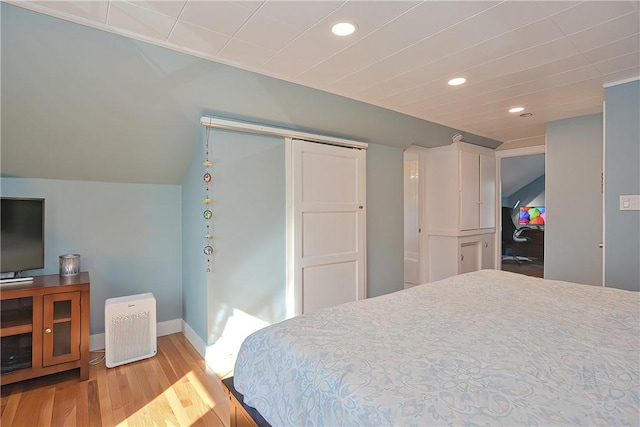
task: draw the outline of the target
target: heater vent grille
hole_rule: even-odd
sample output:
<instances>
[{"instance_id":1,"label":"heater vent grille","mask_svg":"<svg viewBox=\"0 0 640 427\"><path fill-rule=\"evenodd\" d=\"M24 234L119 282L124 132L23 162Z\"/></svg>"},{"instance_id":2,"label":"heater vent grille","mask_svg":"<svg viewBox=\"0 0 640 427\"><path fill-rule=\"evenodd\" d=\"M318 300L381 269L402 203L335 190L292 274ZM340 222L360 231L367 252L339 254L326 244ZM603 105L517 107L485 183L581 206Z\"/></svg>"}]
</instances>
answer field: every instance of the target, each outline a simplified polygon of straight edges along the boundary
<instances>
[{"instance_id":1,"label":"heater vent grille","mask_svg":"<svg viewBox=\"0 0 640 427\"><path fill-rule=\"evenodd\" d=\"M108 299L105 304L105 358L107 367L112 367L154 356L157 352L155 299L151 293Z\"/></svg>"}]
</instances>

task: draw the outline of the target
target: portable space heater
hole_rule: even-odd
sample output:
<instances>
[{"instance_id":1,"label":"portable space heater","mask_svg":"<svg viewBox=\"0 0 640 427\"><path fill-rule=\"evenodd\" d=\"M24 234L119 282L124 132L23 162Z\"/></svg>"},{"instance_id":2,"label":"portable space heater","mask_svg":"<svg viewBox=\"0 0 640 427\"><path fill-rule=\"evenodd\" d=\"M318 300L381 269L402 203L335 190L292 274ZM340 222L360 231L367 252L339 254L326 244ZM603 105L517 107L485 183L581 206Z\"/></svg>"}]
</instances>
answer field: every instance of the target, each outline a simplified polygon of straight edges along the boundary
<instances>
[{"instance_id":1,"label":"portable space heater","mask_svg":"<svg viewBox=\"0 0 640 427\"><path fill-rule=\"evenodd\" d=\"M155 356L157 352L156 323L156 301L152 293L112 298L105 300L105 364L109 368Z\"/></svg>"}]
</instances>

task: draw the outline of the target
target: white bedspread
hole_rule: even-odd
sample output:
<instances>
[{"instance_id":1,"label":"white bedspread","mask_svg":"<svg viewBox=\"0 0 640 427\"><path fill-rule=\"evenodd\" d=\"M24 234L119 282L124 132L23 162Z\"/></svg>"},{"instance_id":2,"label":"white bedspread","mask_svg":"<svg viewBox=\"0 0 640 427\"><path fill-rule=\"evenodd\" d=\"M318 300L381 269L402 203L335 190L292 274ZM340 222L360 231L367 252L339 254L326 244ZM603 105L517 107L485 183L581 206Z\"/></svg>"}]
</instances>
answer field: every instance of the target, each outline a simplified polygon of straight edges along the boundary
<instances>
[{"instance_id":1,"label":"white bedspread","mask_svg":"<svg viewBox=\"0 0 640 427\"><path fill-rule=\"evenodd\" d=\"M496 426L531 425L640 425L640 293L538 279L491 269L463 275L379 297L338 306L284 321L256 332L244 340L235 368L235 387L273 426L482 425Z\"/></svg>"}]
</instances>

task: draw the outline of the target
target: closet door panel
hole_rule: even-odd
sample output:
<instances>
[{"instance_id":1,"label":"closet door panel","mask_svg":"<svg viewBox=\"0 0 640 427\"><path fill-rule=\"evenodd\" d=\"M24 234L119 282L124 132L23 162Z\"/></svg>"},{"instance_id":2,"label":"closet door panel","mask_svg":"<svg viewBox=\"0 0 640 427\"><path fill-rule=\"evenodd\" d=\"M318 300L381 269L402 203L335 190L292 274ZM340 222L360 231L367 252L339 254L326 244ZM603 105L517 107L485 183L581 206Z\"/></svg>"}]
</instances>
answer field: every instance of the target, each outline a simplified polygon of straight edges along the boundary
<instances>
[{"instance_id":1,"label":"closet door panel","mask_svg":"<svg viewBox=\"0 0 640 427\"><path fill-rule=\"evenodd\" d=\"M473 230L479 228L479 207L480 201L479 196L479 182L480 170L479 155L475 153L464 151L460 151L459 155L460 167L460 177L459 181L460 185L460 209L459 213L460 217L460 230Z\"/></svg>"}]
</instances>

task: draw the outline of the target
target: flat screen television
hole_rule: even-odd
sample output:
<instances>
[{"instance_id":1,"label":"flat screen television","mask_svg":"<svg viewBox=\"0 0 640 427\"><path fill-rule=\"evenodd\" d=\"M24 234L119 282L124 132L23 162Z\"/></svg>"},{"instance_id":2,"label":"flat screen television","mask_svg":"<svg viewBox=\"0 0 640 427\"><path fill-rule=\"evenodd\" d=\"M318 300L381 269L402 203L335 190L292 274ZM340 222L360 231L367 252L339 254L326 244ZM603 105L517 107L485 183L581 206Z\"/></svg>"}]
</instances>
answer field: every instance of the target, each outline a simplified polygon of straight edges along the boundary
<instances>
[{"instance_id":1,"label":"flat screen television","mask_svg":"<svg viewBox=\"0 0 640 427\"><path fill-rule=\"evenodd\" d=\"M544 226L546 222L546 211L545 207L541 206L527 206L523 207L520 207L518 225L529 225Z\"/></svg>"},{"instance_id":2,"label":"flat screen television","mask_svg":"<svg viewBox=\"0 0 640 427\"><path fill-rule=\"evenodd\" d=\"M44 268L44 199L22 198L8 198L2 197L0 201L0 269L2 273L17 273L27 270Z\"/></svg>"}]
</instances>

